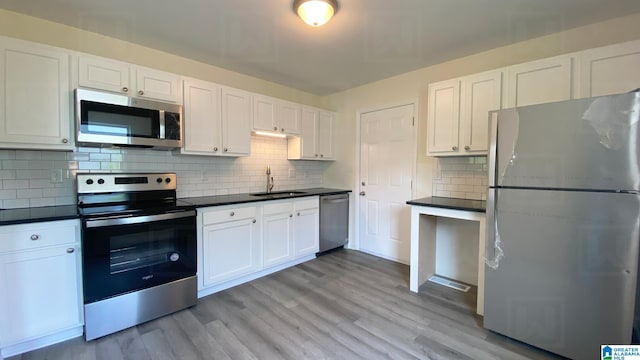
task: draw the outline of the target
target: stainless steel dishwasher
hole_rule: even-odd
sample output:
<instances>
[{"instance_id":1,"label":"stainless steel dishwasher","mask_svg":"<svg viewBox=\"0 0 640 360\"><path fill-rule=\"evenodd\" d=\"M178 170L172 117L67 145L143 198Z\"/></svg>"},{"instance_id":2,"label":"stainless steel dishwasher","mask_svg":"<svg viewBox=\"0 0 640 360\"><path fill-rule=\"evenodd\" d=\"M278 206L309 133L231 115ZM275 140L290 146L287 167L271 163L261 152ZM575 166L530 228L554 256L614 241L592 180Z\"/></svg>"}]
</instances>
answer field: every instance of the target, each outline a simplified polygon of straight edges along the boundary
<instances>
[{"instance_id":1,"label":"stainless steel dishwasher","mask_svg":"<svg viewBox=\"0 0 640 360\"><path fill-rule=\"evenodd\" d=\"M319 246L319 252L322 253L346 245L348 241L349 211L349 193L343 194L320 196L320 223Z\"/></svg>"}]
</instances>

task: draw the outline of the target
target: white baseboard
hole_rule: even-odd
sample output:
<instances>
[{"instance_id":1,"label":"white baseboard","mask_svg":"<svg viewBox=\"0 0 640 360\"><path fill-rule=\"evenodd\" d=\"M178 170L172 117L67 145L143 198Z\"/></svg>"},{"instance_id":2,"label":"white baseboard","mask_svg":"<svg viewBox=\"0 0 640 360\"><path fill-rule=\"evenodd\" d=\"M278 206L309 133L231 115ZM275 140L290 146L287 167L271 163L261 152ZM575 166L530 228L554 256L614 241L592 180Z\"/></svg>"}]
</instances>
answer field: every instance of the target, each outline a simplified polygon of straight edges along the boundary
<instances>
[{"instance_id":1,"label":"white baseboard","mask_svg":"<svg viewBox=\"0 0 640 360\"><path fill-rule=\"evenodd\" d=\"M75 327L53 334L29 340L8 346L4 347L0 350L0 360L4 358L13 356L55 344L81 336L83 333L83 326Z\"/></svg>"}]
</instances>

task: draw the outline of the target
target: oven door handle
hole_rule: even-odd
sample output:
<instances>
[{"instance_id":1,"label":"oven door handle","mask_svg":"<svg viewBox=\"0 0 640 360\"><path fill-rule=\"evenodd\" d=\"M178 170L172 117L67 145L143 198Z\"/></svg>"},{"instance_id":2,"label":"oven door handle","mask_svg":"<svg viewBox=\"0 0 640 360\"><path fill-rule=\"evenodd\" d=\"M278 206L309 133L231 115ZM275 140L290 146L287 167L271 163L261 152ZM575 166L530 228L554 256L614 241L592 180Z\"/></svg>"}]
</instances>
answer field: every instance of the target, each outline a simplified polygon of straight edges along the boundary
<instances>
[{"instance_id":1,"label":"oven door handle","mask_svg":"<svg viewBox=\"0 0 640 360\"><path fill-rule=\"evenodd\" d=\"M188 211L184 211L172 213L159 214L157 215L139 216L111 217L90 219L86 220L86 228L91 228L136 224L157 221L169 220L196 216L196 210L190 210Z\"/></svg>"}]
</instances>

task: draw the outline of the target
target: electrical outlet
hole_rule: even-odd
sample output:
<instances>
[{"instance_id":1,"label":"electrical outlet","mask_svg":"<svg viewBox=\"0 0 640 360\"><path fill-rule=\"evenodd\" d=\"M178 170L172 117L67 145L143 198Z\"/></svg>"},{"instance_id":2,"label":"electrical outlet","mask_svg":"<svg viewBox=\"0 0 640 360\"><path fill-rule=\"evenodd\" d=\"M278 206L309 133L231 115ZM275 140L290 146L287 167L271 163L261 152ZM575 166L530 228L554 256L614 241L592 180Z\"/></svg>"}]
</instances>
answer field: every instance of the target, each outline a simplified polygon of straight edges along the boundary
<instances>
[{"instance_id":1,"label":"electrical outlet","mask_svg":"<svg viewBox=\"0 0 640 360\"><path fill-rule=\"evenodd\" d=\"M54 169L56 170L51 170L50 175L50 179L51 183L62 183L63 181L63 169Z\"/></svg>"}]
</instances>

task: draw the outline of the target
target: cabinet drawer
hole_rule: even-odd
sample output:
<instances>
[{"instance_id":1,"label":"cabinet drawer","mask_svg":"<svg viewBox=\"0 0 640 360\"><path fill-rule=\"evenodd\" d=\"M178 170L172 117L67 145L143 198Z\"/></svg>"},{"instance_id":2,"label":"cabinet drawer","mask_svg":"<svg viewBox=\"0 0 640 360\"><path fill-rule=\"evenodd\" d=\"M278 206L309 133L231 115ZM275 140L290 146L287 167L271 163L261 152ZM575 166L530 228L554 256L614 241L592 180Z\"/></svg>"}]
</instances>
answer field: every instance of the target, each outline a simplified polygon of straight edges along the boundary
<instances>
[{"instance_id":1,"label":"cabinet drawer","mask_svg":"<svg viewBox=\"0 0 640 360\"><path fill-rule=\"evenodd\" d=\"M74 243L79 240L79 220L68 220L70 221L36 223L15 225L9 225L0 227L0 252L16 251L32 249L43 247Z\"/></svg>"},{"instance_id":2,"label":"cabinet drawer","mask_svg":"<svg viewBox=\"0 0 640 360\"><path fill-rule=\"evenodd\" d=\"M277 202L277 201L266 203L268 204L264 205L263 211L264 215L276 214L288 212L292 212L293 210L293 202L290 200L286 200L286 202Z\"/></svg>"},{"instance_id":3,"label":"cabinet drawer","mask_svg":"<svg viewBox=\"0 0 640 360\"><path fill-rule=\"evenodd\" d=\"M294 205L296 210L315 209L319 208L319 198L317 197L313 197L313 198L301 200L297 200Z\"/></svg>"},{"instance_id":4,"label":"cabinet drawer","mask_svg":"<svg viewBox=\"0 0 640 360\"><path fill-rule=\"evenodd\" d=\"M257 214L257 210L256 207L243 207L241 208L229 208L222 210L215 210L203 212L203 225L207 225L212 224L230 221L240 220L250 218L255 218Z\"/></svg>"}]
</instances>

